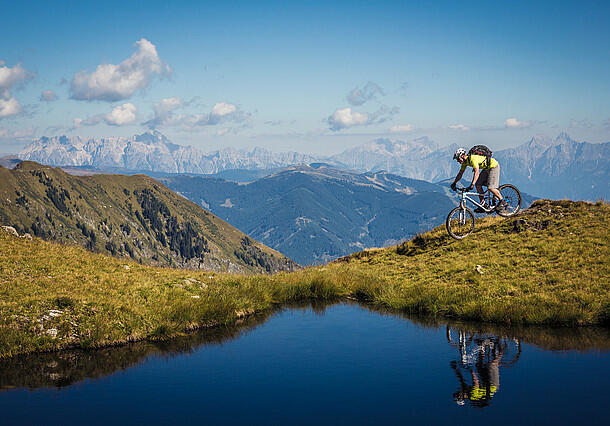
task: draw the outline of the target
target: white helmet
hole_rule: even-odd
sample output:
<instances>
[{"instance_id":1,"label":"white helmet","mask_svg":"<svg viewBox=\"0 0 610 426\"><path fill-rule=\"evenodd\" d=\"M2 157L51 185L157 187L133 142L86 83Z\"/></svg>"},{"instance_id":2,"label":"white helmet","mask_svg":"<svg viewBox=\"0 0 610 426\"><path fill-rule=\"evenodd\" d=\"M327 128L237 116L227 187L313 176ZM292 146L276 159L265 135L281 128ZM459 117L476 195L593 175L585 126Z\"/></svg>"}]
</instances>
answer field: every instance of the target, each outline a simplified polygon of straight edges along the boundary
<instances>
[{"instance_id":1,"label":"white helmet","mask_svg":"<svg viewBox=\"0 0 610 426\"><path fill-rule=\"evenodd\" d=\"M467 151L463 148L461 147L457 149L454 154L453 159L457 160L460 156L468 154L467 153Z\"/></svg>"}]
</instances>

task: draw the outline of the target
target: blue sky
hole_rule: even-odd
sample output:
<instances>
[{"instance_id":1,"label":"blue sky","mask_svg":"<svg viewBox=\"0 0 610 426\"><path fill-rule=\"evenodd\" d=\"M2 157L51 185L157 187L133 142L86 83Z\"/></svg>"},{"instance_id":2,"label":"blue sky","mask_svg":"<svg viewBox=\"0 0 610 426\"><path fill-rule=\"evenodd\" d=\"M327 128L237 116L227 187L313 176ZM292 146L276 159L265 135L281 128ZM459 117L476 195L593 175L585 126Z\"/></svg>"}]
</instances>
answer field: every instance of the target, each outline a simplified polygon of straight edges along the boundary
<instances>
[{"instance_id":1,"label":"blue sky","mask_svg":"<svg viewBox=\"0 0 610 426\"><path fill-rule=\"evenodd\" d=\"M495 2L356 2L187 2L37 2L0 0L3 34L0 45L0 153L15 153L31 140L44 135L127 136L156 128L176 143L190 145L209 151L228 146L249 149L259 145L274 150L332 154L382 136L408 141L425 135L440 145L485 143L497 149L520 144L539 133L553 137L565 130L575 139L596 142L610 141L610 9L609 2Z\"/></svg>"}]
</instances>

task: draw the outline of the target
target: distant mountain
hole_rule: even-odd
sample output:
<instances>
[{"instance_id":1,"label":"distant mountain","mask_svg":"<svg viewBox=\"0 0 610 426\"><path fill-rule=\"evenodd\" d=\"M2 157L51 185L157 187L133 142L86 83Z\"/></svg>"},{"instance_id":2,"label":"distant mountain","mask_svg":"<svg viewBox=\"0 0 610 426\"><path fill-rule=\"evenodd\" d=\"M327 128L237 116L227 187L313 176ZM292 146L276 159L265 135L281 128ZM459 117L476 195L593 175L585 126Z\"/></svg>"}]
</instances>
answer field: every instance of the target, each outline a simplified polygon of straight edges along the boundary
<instances>
[{"instance_id":1,"label":"distant mountain","mask_svg":"<svg viewBox=\"0 0 610 426\"><path fill-rule=\"evenodd\" d=\"M364 172L385 170L390 173L431 182L439 181L448 177L452 169L452 156L458 145L451 145L447 147L439 148L437 144L426 137L422 137L411 141L403 141L392 139L380 138L330 157L329 161L343 165L347 168Z\"/></svg>"},{"instance_id":2,"label":"distant mountain","mask_svg":"<svg viewBox=\"0 0 610 426\"><path fill-rule=\"evenodd\" d=\"M536 136L526 143L515 148L495 150L491 141L488 145L494 152L494 158L499 160L501 167L501 182L516 184L522 191L548 198L560 199L564 198L575 199L596 200L601 198L610 199L610 142L598 144L574 141L566 133L561 133L555 140L544 136ZM335 161L362 172L377 170L383 170L404 176L436 182L455 176L460 168L452 158L457 145L439 148L431 141L422 138L409 142L386 139L378 139L330 158Z\"/></svg>"},{"instance_id":3,"label":"distant mountain","mask_svg":"<svg viewBox=\"0 0 610 426\"><path fill-rule=\"evenodd\" d=\"M21 162L21 161L17 156L11 155L10 156L6 156L0 157L0 166L2 166L8 168L12 168L16 166L17 164Z\"/></svg>"},{"instance_id":4,"label":"distant mountain","mask_svg":"<svg viewBox=\"0 0 610 426\"><path fill-rule=\"evenodd\" d=\"M18 156L22 159L57 166L88 166L103 169L119 169L173 173L185 173L208 174L233 169L262 169L279 168L294 164L307 163L315 161L314 157L293 152L283 153L274 153L262 148L254 148L251 152L229 148L206 154L192 147L173 144L158 131L150 131L130 138L117 137L113 138L89 138L59 136L55 137L43 137L27 146Z\"/></svg>"},{"instance_id":5,"label":"distant mountain","mask_svg":"<svg viewBox=\"0 0 610 426\"><path fill-rule=\"evenodd\" d=\"M143 175L131 176L113 175L73 176L57 169L31 162L22 162L11 170L0 166L0 224L14 227L20 234L29 233L48 240L83 246L93 251L134 259L146 264L246 273L251 272L271 272L294 269L297 265L279 253L253 240L207 211L171 191L155 180Z\"/></svg>"},{"instance_id":6,"label":"distant mountain","mask_svg":"<svg viewBox=\"0 0 610 426\"><path fill-rule=\"evenodd\" d=\"M368 247L389 246L442 223L455 202L446 187L382 172L361 174L320 164L313 166L293 166L247 184L242 184L203 176L171 176L160 178L169 188L199 204L261 242L283 253L301 264L322 263Z\"/></svg>"},{"instance_id":7,"label":"distant mountain","mask_svg":"<svg viewBox=\"0 0 610 426\"><path fill-rule=\"evenodd\" d=\"M503 150L494 155L499 161L501 165L501 177L503 181L515 183L521 190L548 198L561 199L565 198L574 200L583 199L587 200L610 199L610 142L595 144L574 141L566 133L562 133L553 140L544 136L536 136L526 143L515 148Z\"/></svg>"},{"instance_id":8,"label":"distant mountain","mask_svg":"<svg viewBox=\"0 0 610 426\"><path fill-rule=\"evenodd\" d=\"M122 172L216 174L230 180L248 182L290 165L324 162L332 166L364 172L382 171L410 178L436 182L455 176L459 167L452 157L457 145L442 147L425 137L408 141L380 138L330 157L319 157L291 152L287 153L276 153L260 148L248 151L229 148L206 154L194 148L174 144L156 130L129 138L84 139L77 137L43 137L29 145L19 154L20 158L57 166L90 167L115 172ZM600 198L610 199L610 142L598 144L574 141L567 134L563 133L554 139L539 135L515 148L496 150L492 140L488 144L501 164L501 182L515 183L522 191L549 198L562 198L596 200Z\"/></svg>"}]
</instances>

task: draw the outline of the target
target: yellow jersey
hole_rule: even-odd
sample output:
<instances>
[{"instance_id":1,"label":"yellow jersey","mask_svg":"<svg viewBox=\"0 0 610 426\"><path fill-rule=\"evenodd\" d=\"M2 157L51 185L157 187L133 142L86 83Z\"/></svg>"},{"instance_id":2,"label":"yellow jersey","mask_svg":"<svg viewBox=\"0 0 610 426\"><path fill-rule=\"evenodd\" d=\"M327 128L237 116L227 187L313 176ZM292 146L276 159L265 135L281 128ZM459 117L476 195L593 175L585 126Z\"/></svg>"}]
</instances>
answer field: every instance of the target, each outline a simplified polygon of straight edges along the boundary
<instances>
[{"instance_id":1,"label":"yellow jersey","mask_svg":"<svg viewBox=\"0 0 610 426\"><path fill-rule=\"evenodd\" d=\"M493 158L491 158L490 165L487 164L487 158L484 156L475 154L471 154L473 155L468 156L466 160L461 164L461 171L463 171L469 166L475 169L477 168L482 170L486 169L490 169L498 166L499 163Z\"/></svg>"}]
</instances>

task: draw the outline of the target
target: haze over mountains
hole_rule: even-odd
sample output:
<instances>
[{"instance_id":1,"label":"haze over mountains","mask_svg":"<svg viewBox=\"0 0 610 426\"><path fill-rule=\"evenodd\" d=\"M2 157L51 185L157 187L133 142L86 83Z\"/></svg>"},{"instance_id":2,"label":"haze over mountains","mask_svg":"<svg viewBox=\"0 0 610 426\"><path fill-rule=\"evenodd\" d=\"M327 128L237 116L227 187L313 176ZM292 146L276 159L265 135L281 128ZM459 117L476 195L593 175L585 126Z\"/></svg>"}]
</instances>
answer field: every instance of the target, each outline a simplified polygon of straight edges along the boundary
<instances>
[{"instance_id":1,"label":"haze over mountains","mask_svg":"<svg viewBox=\"0 0 610 426\"><path fill-rule=\"evenodd\" d=\"M457 173L457 165L451 156L458 145L440 147L425 137L407 141L388 139L377 139L355 148L330 157L317 157L293 152L275 153L259 147L249 151L229 148L207 154L195 148L173 144L158 131L150 131L130 138L115 138L85 139L78 137L43 137L29 145L19 154L20 158L58 166L86 166L109 170L118 169L155 172L209 174L238 169L247 170L277 169L297 164L305 164L322 161L335 166L366 172L383 170L404 177L436 182L452 177ZM514 148L495 150L494 155L501 163L501 181L516 184L522 191L548 198L563 198L596 200L601 198L610 199L610 142L595 144L574 141L564 132L554 139L544 136L535 136L529 141ZM491 141L488 146L494 149Z\"/></svg>"}]
</instances>

